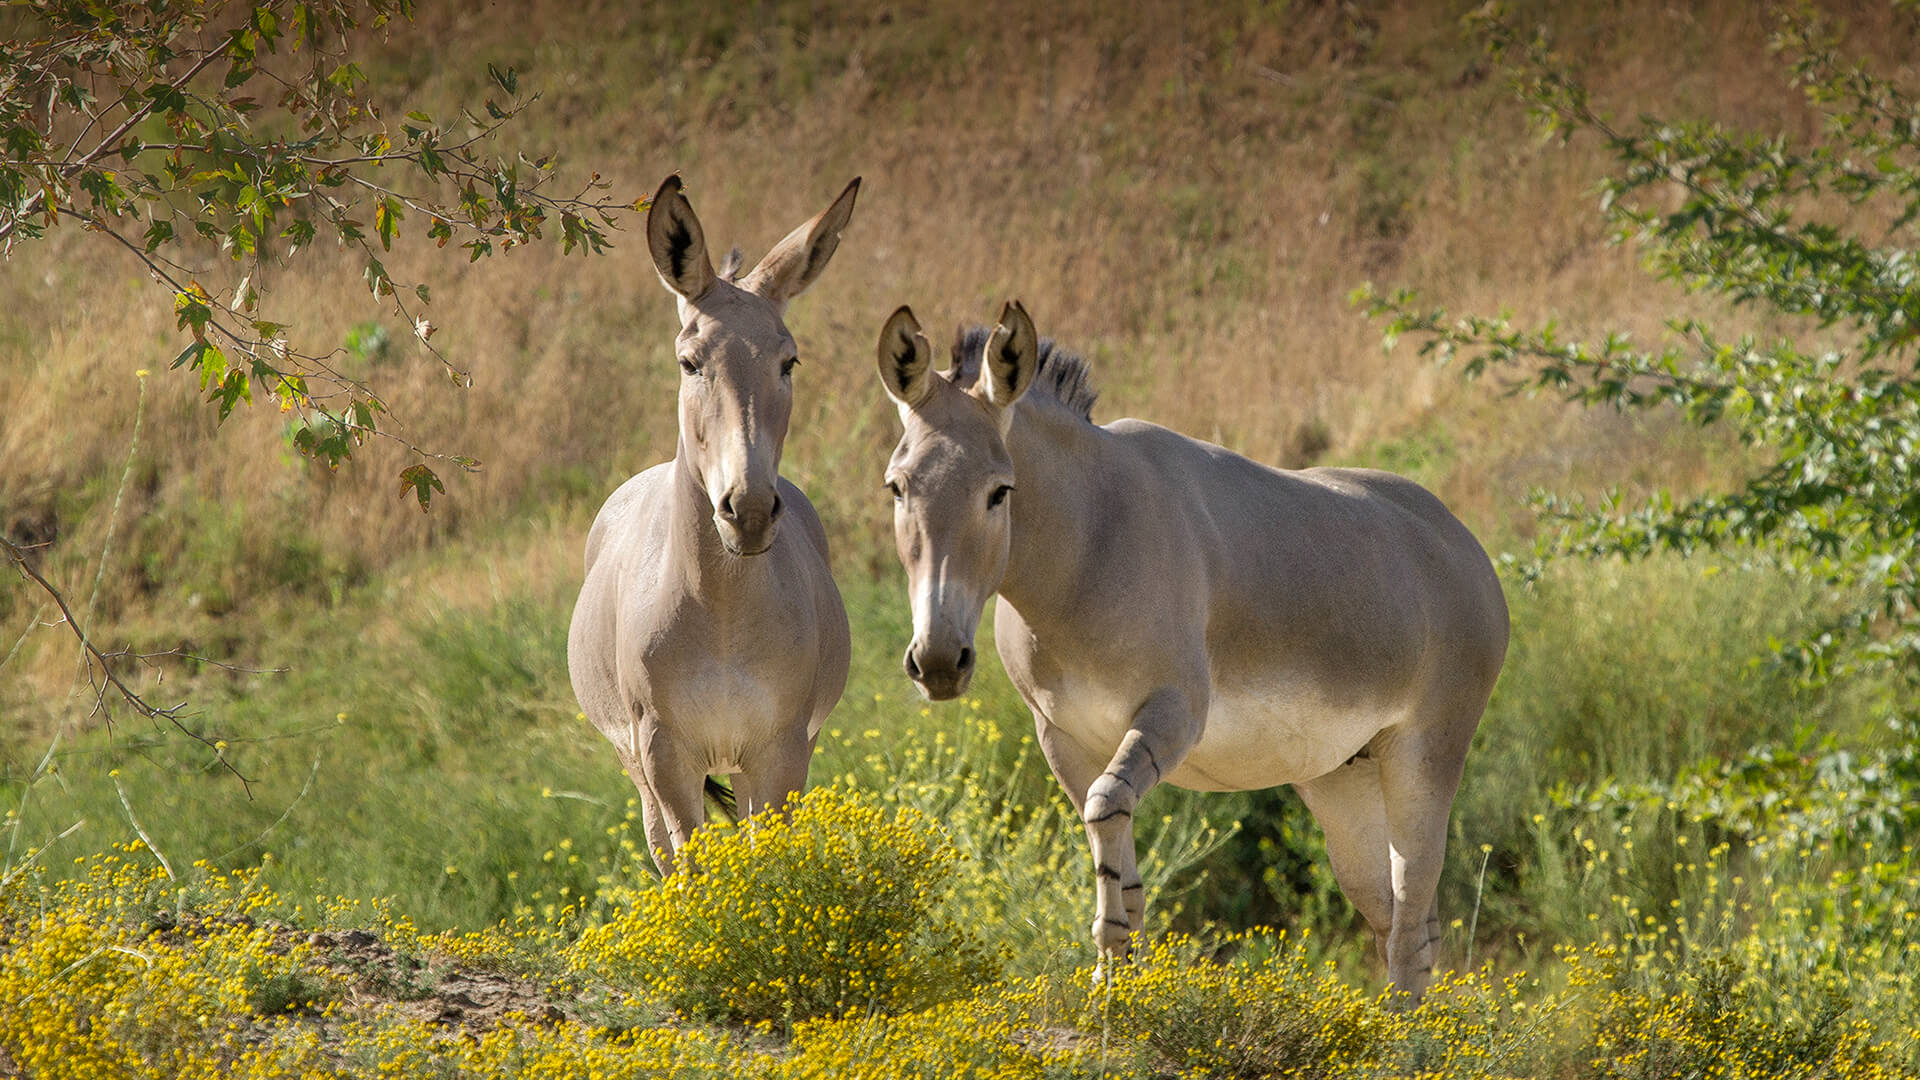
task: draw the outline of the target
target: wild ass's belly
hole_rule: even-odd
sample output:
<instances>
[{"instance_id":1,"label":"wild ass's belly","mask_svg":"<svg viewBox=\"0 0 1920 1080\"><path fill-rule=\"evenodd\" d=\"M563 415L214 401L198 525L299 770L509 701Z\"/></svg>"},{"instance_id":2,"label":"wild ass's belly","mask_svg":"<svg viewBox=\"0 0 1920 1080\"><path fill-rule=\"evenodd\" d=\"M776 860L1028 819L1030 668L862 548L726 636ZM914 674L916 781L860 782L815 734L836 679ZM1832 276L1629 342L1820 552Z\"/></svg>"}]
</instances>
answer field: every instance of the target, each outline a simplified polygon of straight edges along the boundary
<instances>
[{"instance_id":1,"label":"wild ass's belly","mask_svg":"<svg viewBox=\"0 0 1920 1080\"><path fill-rule=\"evenodd\" d=\"M1309 780L1335 770L1355 756L1377 733L1405 719L1405 709L1374 704L1338 704L1310 688L1279 678L1264 680L1215 680L1200 737L1185 759L1165 775L1165 781L1190 789L1213 791L1252 790ZM1112 755L1132 723L1136 712L1155 688L1084 674L1066 674L1052 688L1039 688L1035 696L1043 714L1095 754Z\"/></svg>"},{"instance_id":2,"label":"wild ass's belly","mask_svg":"<svg viewBox=\"0 0 1920 1080\"><path fill-rule=\"evenodd\" d=\"M751 651L675 650L672 661L650 665L653 707L649 710L689 755L709 773L732 773L744 770L753 751L804 739L813 708L811 674L785 679L771 677Z\"/></svg>"}]
</instances>

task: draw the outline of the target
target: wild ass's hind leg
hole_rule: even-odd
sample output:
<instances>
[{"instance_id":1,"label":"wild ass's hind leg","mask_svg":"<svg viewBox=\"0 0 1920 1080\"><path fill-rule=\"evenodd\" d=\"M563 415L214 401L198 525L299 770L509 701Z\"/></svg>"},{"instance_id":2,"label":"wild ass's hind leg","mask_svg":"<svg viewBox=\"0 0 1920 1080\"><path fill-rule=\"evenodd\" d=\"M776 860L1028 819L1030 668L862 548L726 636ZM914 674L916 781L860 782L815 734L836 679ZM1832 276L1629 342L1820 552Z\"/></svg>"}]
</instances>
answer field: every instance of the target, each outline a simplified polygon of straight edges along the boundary
<instances>
[{"instance_id":1,"label":"wild ass's hind leg","mask_svg":"<svg viewBox=\"0 0 1920 1080\"><path fill-rule=\"evenodd\" d=\"M1144 891L1137 865L1133 818L1143 796L1184 759L1196 740L1198 726L1187 694L1167 688L1148 697L1105 768L1088 787L1081 813L1088 830L1096 872L1096 910L1091 933L1102 958L1126 959L1129 954L1132 933L1143 928Z\"/></svg>"},{"instance_id":2,"label":"wild ass's hind leg","mask_svg":"<svg viewBox=\"0 0 1920 1080\"><path fill-rule=\"evenodd\" d=\"M1386 946L1388 973L1393 989L1403 995L1402 1004L1417 1004L1429 984L1436 964L1440 930L1437 907L1437 892L1444 861L1450 811L1463 771L1466 739L1454 746L1427 733L1411 733L1402 738L1383 742L1378 751L1390 849L1394 915Z\"/></svg>"},{"instance_id":3,"label":"wild ass's hind leg","mask_svg":"<svg viewBox=\"0 0 1920 1080\"><path fill-rule=\"evenodd\" d=\"M1343 893L1373 931L1378 954L1385 963L1394 910L1394 897L1389 832L1378 762L1370 757L1360 757L1325 775L1293 786L1323 831L1330 866Z\"/></svg>"}]
</instances>

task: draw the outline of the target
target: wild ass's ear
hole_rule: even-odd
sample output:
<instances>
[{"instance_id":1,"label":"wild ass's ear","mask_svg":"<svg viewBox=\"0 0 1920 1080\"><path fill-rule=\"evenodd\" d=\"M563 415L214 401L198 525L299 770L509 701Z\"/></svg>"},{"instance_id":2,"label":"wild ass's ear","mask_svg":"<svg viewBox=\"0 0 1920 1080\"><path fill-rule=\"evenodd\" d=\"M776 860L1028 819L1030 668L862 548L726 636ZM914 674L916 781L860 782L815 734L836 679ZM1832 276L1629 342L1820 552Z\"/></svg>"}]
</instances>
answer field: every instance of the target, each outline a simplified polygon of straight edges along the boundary
<instances>
[{"instance_id":1,"label":"wild ass's ear","mask_svg":"<svg viewBox=\"0 0 1920 1080\"><path fill-rule=\"evenodd\" d=\"M983 362L976 386L990 404L1001 410L1009 409L1029 388L1038 368L1038 339L1033 323L1018 300L1007 303L985 347Z\"/></svg>"},{"instance_id":2,"label":"wild ass's ear","mask_svg":"<svg viewBox=\"0 0 1920 1080\"><path fill-rule=\"evenodd\" d=\"M820 275L836 250L842 233L851 216L861 181L856 176L830 207L808 222L796 228L774 247L741 281L743 287L781 305L808 288Z\"/></svg>"},{"instance_id":3,"label":"wild ass's ear","mask_svg":"<svg viewBox=\"0 0 1920 1080\"><path fill-rule=\"evenodd\" d=\"M909 307L903 305L892 314L883 327L878 344L878 366L881 379L889 395L907 410L915 408L927 398L933 376L931 369L932 349Z\"/></svg>"},{"instance_id":4,"label":"wild ass's ear","mask_svg":"<svg viewBox=\"0 0 1920 1080\"><path fill-rule=\"evenodd\" d=\"M655 267L664 284L684 301L698 300L713 284L715 277L699 220L683 193L681 178L676 174L665 179L654 197L647 217L647 240Z\"/></svg>"}]
</instances>

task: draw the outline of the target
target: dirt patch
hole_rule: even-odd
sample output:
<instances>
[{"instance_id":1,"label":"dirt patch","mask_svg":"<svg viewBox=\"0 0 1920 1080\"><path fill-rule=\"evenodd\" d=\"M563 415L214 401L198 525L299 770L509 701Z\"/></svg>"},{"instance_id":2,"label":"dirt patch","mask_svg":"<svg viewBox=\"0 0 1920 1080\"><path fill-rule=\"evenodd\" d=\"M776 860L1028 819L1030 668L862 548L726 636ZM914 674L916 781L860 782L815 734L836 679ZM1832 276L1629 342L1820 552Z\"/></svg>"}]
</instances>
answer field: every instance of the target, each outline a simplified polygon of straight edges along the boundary
<instances>
[{"instance_id":1,"label":"dirt patch","mask_svg":"<svg viewBox=\"0 0 1920 1080\"><path fill-rule=\"evenodd\" d=\"M488 1031L512 1015L548 1023L558 1023L569 1015L553 998L548 987L536 981L511 974L467 967L452 959L395 950L369 931L355 930L306 932L287 928L285 935L308 946L317 967L337 977L344 985L348 1013L390 1009L396 1015L470 1032Z\"/></svg>"}]
</instances>

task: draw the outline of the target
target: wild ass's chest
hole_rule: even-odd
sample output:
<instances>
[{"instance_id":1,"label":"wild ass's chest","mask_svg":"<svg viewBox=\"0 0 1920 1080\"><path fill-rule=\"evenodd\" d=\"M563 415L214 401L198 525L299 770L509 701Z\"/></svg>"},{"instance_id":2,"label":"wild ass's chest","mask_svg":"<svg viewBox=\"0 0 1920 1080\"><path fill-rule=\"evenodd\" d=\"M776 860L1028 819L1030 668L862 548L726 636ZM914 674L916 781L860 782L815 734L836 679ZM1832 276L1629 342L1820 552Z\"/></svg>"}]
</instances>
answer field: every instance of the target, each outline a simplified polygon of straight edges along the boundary
<instances>
[{"instance_id":1,"label":"wild ass's chest","mask_svg":"<svg viewBox=\"0 0 1920 1080\"><path fill-rule=\"evenodd\" d=\"M640 709L673 730L678 738L701 749L715 771L735 765L736 747L762 742L810 712L822 658L821 601L806 563L777 544L729 579L692 592L662 574L630 594L623 644L625 677Z\"/></svg>"}]
</instances>

